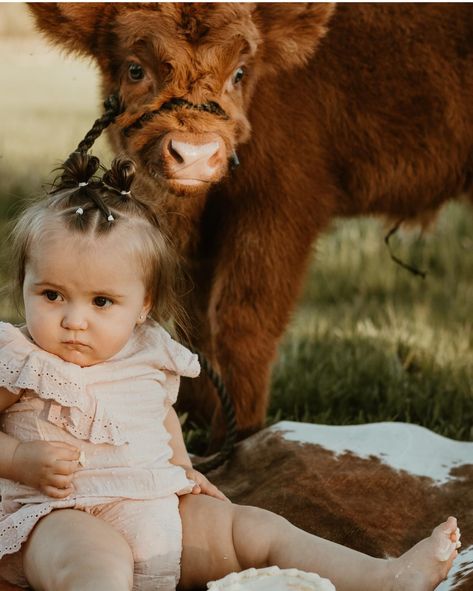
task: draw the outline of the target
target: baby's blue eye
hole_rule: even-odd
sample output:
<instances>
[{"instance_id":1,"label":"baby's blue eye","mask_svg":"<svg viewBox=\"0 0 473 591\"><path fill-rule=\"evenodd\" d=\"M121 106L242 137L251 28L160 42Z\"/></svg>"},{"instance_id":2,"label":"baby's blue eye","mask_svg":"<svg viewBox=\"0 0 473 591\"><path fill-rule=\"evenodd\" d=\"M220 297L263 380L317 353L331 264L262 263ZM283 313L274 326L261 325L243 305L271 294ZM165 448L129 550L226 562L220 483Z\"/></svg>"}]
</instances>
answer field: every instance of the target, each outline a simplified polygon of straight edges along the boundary
<instances>
[{"instance_id":1,"label":"baby's blue eye","mask_svg":"<svg viewBox=\"0 0 473 591\"><path fill-rule=\"evenodd\" d=\"M46 297L49 301L56 301L59 297L59 296L58 292L51 290L45 290L47 291L43 292Z\"/></svg>"},{"instance_id":2,"label":"baby's blue eye","mask_svg":"<svg viewBox=\"0 0 473 591\"><path fill-rule=\"evenodd\" d=\"M112 302L109 298L102 296L98 296L94 298L94 305L101 308L111 306Z\"/></svg>"}]
</instances>

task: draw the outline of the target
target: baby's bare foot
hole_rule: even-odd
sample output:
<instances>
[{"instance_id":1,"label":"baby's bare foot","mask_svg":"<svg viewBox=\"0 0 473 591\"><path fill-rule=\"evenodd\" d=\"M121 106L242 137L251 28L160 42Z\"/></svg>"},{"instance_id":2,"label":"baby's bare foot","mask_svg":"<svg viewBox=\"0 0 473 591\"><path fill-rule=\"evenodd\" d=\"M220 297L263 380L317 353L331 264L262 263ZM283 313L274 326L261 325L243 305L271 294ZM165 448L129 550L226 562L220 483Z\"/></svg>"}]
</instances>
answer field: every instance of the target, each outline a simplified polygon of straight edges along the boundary
<instances>
[{"instance_id":1,"label":"baby's bare foot","mask_svg":"<svg viewBox=\"0 0 473 591\"><path fill-rule=\"evenodd\" d=\"M394 577L393 591L432 591L441 581L445 579L458 552L457 550L460 546L460 533L457 527L457 519L450 516L447 521L437 526L429 537L421 541L400 557L389 564Z\"/></svg>"}]
</instances>

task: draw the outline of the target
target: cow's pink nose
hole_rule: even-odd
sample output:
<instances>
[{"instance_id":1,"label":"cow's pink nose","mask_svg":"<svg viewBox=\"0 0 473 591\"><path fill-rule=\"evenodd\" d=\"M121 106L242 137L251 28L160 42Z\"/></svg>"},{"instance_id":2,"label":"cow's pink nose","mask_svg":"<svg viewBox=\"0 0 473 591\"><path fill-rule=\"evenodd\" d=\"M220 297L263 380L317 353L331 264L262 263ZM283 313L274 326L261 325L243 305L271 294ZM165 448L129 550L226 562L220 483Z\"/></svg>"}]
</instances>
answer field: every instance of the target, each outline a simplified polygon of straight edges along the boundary
<instances>
[{"instance_id":1,"label":"cow's pink nose","mask_svg":"<svg viewBox=\"0 0 473 591\"><path fill-rule=\"evenodd\" d=\"M219 174L226 161L225 154L225 145L221 137L217 133L207 134L203 137L195 134L173 132L168 134L163 146L163 158L165 165L165 175L177 182L187 184L206 182L212 182Z\"/></svg>"},{"instance_id":2,"label":"cow's pink nose","mask_svg":"<svg viewBox=\"0 0 473 591\"><path fill-rule=\"evenodd\" d=\"M195 144L177 140L173 138L169 143L168 147L170 154L178 164L185 166L194 164L200 162L204 164L208 164L210 160L219 150L219 143L215 141L202 144Z\"/></svg>"}]
</instances>

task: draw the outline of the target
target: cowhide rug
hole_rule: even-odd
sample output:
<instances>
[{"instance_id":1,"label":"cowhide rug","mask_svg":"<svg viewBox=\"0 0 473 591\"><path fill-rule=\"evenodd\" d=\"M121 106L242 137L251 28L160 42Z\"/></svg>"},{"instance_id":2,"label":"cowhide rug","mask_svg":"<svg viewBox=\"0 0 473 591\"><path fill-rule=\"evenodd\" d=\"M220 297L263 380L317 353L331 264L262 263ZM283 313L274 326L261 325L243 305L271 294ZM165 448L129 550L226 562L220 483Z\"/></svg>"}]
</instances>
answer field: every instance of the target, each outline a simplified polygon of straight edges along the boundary
<instances>
[{"instance_id":1,"label":"cowhide rug","mask_svg":"<svg viewBox=\"0 0 473 591\"><path fill-rule=\"evenodd\" d=\"M392 556L400 554L420 539L428 535L434 526L451 514L457 516L462 533L462 549L447 580L437 587L438 591L473 591L473 443L457 442L437 435L424 428L400 423L381 423L357 426L328 426L289 422L281 422L238 444L235 454L226 465L208 475L234 502L259 506L281 514L300 527L337 542L376 556ZM0 591L12 591L16 588L0 583Z\"/></svg>"},{"instance_id":2,"label":"cowhide rug","mask_svg":"<svg viewBox=\"0 0 473 591\"><path fill-rule=\"evenodd\" d=\"M329 426L290 422L281 422L240 443L230 464L208 475L234 502L264 507L282 515L298 526L318 535L378 557L396 556L430 533L434 526L452 514L457 516L462 533L462 548L448 579L436 588L440 591L473 591L473 443L459 442L439 436L424 428L404 423L380 423L357 426Z\"/></svg>"}]
</instances>

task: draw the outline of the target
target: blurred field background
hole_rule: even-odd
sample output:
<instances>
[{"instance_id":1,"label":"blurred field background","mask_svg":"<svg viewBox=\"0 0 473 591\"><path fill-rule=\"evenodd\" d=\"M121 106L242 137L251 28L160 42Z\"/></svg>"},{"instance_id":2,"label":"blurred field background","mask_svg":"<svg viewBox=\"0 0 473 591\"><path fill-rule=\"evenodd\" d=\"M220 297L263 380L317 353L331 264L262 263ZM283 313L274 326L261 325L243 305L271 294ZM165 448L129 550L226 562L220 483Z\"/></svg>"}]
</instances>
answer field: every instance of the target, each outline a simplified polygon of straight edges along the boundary
<instances>
[{"instance_id":1,"label":"blurred field background","mask_svg":"<svg viewBox=\"0 0 473 591\"><path fill-rule=\"evenodd\" d=\"M390 241L394 251L401 259L429 272L425 280L414 276L391 261L383 240L387 230L379 221L368 219L340 221L318 243L303 295L284 339L275 365L268 423L283 419L334 424L349 424L388 420L414 422L448 437L473 441L473 208L465 203L453 202L444 208L435 225L427 231L401 231ZM21 200L42 193L42 183L52 180L49 171L75 147L100 111L97 77L92 64L71 58L48 46L33 29L25 7L19 4L0 4L0 47L3 60L0 72L0 223L3 235ZM187 423L186 440L199 447L206 434ZM0 302L0 320L18 320L15 309L3 298ZM105 141L101 140L94 152L103 157L110 154ZM4 266L1 277L5 283Z\"/></svg>"}]
</instances>

